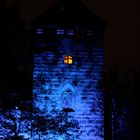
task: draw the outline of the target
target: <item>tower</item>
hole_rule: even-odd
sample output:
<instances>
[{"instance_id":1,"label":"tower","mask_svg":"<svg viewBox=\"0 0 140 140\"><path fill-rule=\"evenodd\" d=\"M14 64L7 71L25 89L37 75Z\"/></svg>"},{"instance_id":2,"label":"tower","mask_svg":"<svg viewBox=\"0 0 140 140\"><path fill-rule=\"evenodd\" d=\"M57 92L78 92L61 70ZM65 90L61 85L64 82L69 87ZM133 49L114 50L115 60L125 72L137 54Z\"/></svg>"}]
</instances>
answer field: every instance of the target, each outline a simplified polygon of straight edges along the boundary
<instances>
[{"instance_id":1,"label":"tower","mask_svg":"<svg viewBox=\"0 0 140 140\"><path fill-rule=\"evenodd\" d=\"M91 13L85 5L79 0L58 0L54 5L40 16L35 19L32 24L33 39L34 51L35 49L34 58L34 63L33 80L34 84L33 91L33 99L35 104L41 109L52 110L54 107L60 110L64 110L68 109L72 111L75 119L78 120L81 132L80 140L104 140L104 120L103 93L102 89L97 89L97 84L101 77L101 74L103 70L104 59L103 52L103 35L105 26L104 22Z\"/></svg>"}]
</instances>

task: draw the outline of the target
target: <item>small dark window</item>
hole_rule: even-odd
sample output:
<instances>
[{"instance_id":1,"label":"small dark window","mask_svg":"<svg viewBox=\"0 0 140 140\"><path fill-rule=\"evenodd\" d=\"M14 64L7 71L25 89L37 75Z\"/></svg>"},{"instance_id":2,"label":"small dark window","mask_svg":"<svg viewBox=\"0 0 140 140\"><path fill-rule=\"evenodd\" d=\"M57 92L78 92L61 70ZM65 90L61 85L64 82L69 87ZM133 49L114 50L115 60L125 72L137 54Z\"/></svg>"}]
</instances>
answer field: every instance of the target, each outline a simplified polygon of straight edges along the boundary
<instances>
[{"instance_id":1,"label":"small dark window","mask_svg":"<svg viewBox=\"0 0 140 140\"><path fill-rule=\"evenodd\" d=\"M43 29L37 29L36 32L36 34L43 34L44 33Z\"/></svg>"},{"instance_id":2,"label":"small dark window","mask_svg":"<svg viewBox=\"0 0 140 140\"><path fill-rule=\"evenodd\" d=\"M67 35L74 35L74 31L72 30L67 30L66 34L67 32Z\"/></svg>"},{"instance_id":3,"label":"small dark window","mask_svg":"<svg viewBox=\"0 0 140 140\"><path fill-rule=\"evenodd\" d=\"M63 30L65 29L57 29L56 34L59 35L63 35L65 31Z\"/></svg>"},{"instance_id":4,"label":"small dark window","mask_svg":"<svg viewBox=\"0 0 140 140\"><path fill-rule=\"evenodd\" d=\"M93 36L94 34L94 32L92 31L87 31L86 34L88 36Z\"/></svg>"}]
</instances>

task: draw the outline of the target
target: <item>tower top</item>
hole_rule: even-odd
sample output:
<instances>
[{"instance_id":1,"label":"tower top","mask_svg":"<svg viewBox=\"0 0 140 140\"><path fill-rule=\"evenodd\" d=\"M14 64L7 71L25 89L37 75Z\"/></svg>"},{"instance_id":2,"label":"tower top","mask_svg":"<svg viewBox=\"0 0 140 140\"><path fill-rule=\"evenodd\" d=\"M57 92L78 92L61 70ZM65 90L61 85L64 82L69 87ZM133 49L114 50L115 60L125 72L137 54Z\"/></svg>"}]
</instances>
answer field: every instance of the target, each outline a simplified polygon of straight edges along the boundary
<instances>
[{"instance_id":1,"label":"tower top","mask_svg":"<svg viewBox=\"0 0 140 140\"><path fill-rule=\"evenodd\" d=\"M41 25L46 24L61 26L72 26L92 27L99 26L100 30L102 28L104 28L105 23L95 15L79 0L59 0L48 9L40 16L35 18L33 21L34 22L37 24Z\"/></svg>"}]
</instances>

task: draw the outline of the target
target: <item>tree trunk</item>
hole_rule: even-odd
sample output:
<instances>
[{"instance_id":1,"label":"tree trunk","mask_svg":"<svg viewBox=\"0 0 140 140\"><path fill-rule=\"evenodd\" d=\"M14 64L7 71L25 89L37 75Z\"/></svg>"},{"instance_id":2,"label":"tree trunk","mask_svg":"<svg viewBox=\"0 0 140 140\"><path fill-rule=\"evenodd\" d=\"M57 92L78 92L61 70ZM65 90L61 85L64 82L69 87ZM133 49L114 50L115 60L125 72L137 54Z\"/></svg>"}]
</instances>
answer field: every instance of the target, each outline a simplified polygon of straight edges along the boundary
<instances>
[{"instance_id":1,"label":"tree trunk","mask_svg":"<svg viewBox=\"0 0 140 140\"><path fill-rule=\"evenodd\" d=\"M112 130L111 123L112 125L111 120L112 120L111 117L112 116L111 111L111 99L110 90L106 88L105 90L104 88L104 136L105 140L112 140Z\"/></svg>"},{"instance_id":2,"label":"tree trunk","mask_svg":"<svg viewBox=\"0 0 140 140\"><path fill-rule=\"evenodd\" d=\"M40 138L40 134L38 134L39 136L39 140L42 140Z\"/></svg>"}]
</instances>

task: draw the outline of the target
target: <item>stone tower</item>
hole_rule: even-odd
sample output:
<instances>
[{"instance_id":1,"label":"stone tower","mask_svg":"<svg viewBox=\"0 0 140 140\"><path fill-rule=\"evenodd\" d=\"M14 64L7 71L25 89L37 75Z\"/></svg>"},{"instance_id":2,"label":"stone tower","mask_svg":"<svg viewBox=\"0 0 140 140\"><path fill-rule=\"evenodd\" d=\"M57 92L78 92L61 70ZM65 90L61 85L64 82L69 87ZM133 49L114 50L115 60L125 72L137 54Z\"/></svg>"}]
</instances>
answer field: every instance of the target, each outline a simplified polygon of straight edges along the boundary
<instances>
[{"instance_id":1,"label":"stone tower","mask_svg":"<svg viewBox=\"0 0 140 140\"><path fill-rule=\"evenodd\" d=\"M103 68L104 61L103 50L103 36L105 25L105 23L88 10L88 8L79 0L58 0L54 5L40 16L35 19L32 24L33 41L34 49L34 63L33 80L34 84L33 89L33 99L35 104L42 109L51 110L54 108L61 109L59 110L69 109L73 111L74 118L79 122L81 133L80 140L104 140L104 120L103 93L102 89L97 89L97 84L100 79Z\"/></svg>"}]
</instances>

